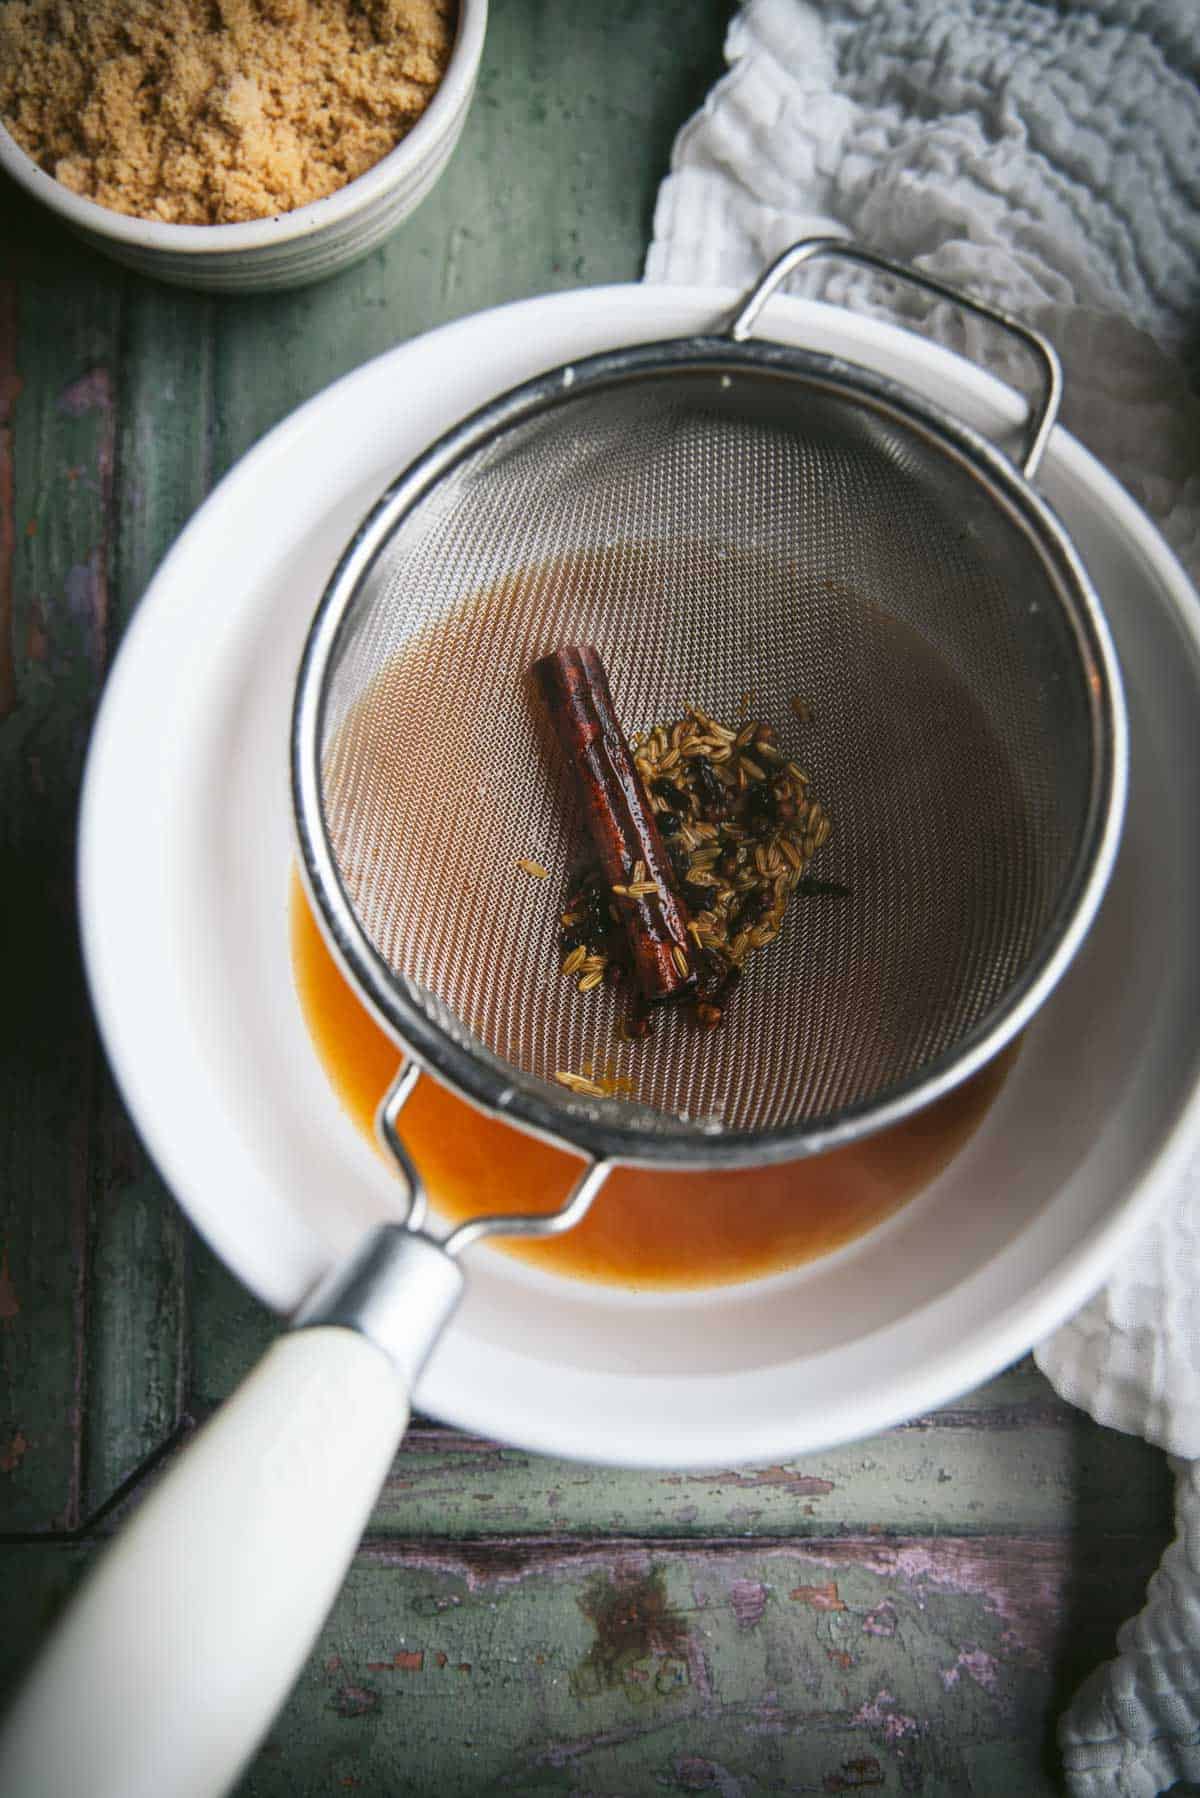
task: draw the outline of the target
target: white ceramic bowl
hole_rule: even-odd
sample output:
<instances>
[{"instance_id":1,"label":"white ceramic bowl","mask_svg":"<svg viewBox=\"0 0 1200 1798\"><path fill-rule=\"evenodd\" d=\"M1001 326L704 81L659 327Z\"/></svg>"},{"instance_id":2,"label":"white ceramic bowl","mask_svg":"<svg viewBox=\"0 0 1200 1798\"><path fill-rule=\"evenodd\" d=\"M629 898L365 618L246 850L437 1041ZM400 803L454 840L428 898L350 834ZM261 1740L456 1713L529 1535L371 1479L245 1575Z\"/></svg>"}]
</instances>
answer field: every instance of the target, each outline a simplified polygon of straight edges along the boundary
<instances>
[{"instance_id":1,"label":"white ceramic bowl","mask_svg":"<svg viewBox=\"0 0 1200 1798\"><path fill-rule=\"evenodd\" d=\"M779 1459L868 1434L955 1397L1026 1351L1093 1293L1200 1140L1200 834L1200 603L1172 555L1129 497L1074 440L1057 430L1038 481L1074 536L1105 603L1125 675L1131 727L1131 799L1123 845L1106 902L1078 960L1030 1029L999 1099L966 1149L925 1193L869 1236L811 1267L709 1292L640 1294L556 1279L482 1246L468 1255L468 1297L419 1381L417 1403L448 1421L540 1451L631 1465L708 1466ZM736 296L633 285L539 298L459 321L393 351L342 380L278 426L226 477L173 547L131 624L104 697L88 761L81 825L80 898L86 964L103 1037L128 1105L160 1169L199 1229L256 1294L286 1311L372 1221L396 1214L396 1180L341 1109L320 1069L299 1009L289 960L287 910L293 845L286 750L295 663L314 605L348 534L391 477L455 419L539 369L609 347L712 328ZM877 367L997 436L1022 416L1018 397L962 360L900 329L811 302L774 300L763 324L774 337Z\"/></svg>"},{"instance_id":2,"label":"white ceramic bowl","mask_svg":"<svg viewBox=\"0 0 1200 1798\"><path fill-rule=\"evenodd\" d=\"M396 148L368 171L333 194L287 213L244 223L208 226L164 223L127 216L73 193L40 168L0 123L0 167L92 247L148 276L195 289L229 292L263 292L308 285L359 260L384 240L417 206L441 175L461 134L474 93L486 31L487 0L460 0L457 34L447 70L426 111Z\"/></svg>"}]
</instances>

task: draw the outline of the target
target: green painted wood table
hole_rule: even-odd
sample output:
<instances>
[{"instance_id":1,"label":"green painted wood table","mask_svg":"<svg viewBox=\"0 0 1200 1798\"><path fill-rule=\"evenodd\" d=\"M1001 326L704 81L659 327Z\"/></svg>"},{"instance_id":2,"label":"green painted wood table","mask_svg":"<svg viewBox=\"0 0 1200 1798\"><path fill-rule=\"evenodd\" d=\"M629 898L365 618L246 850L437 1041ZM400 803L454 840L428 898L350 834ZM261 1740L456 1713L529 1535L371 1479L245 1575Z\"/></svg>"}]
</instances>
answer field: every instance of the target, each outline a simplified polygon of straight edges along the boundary
<instances>
[{"instance_id":1,"label":"green painted wood table","mask_svg":"<svg viewBox=\"0 0 1200 1798\"><path fill-rule=\"evenodd\" d=\"M112 1087L91 1022L76 947L71 868L81 762L97 697L123 630L169 543L223 472L275 421L347 369L430 326L488 305L557 288L637 278L672 137L719 72L727 5L697 0L571 8L536 0L495 0L479 96L450 170L417 214L369 261L318 288L256 300L210 299L148 284L83 251L10 188L0 194L0 789L5 959L0 1164L0 1685L18 1677L65 1596L154 1472L254 1360L276 1326L195 1238L149 1163ZM1109 1654L1170 1534L1170 1481L1162 1457L1066 1408L1027 1361L956 1405L869 1441L798 1462L696 1474L631 1474L549 1461L421 1423L399 1451L354 1567L298 1687L239 1787L246 1798L357 1793L922 1793L931 1798L1033 1798L1056 1791L1055 1716L1079 1678Z\"/></svg>"}]
</instances>

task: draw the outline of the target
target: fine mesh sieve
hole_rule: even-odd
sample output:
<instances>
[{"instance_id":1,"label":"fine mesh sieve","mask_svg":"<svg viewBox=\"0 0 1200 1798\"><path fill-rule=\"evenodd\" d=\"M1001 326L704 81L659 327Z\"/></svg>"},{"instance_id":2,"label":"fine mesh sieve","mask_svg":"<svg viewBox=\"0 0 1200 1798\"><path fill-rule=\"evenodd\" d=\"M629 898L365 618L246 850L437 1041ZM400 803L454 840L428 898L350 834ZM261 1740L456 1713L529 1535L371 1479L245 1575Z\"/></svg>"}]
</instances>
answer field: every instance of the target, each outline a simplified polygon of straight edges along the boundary
<instances>
[{"instance_id":1,"label":"fine mesh sieve","mask_svg":"<svg viewBox=\"0 0 1200 1798\"><path fill-rule=\"evenodd\" d=\"M598 1157L688 1165L781 1159L829 1146L899 1117L963 1078L1017 1033L1061 973L1095 913L1116 846L1124 784L1124 730L1117 670L1098 603L1066 535L1012 461L959 424L856 365L744 338L768 293L797 262L833 246L808 243L774 265L728 333L601 355L512 391L442 439L379 501L329 585L311 635L298 689L294 750L297 811L310 886L349 969L417 1059L486 1107ZM599 646L627 732L680 716L689 701L726 723L752 712L774 724L835 825L816 872L850 890L847 898L796 898L778 940L753 961L722 1028L706 1035L668 1009L645 1044L620 1041L618 994L581 995L558 973L557 920L582 835L569 777L551 743L528 674L537 657L580 640ZM1004 320L1038 351L1048 382L1024 461L1030 475L1051 426L1057 391L1053 352L1024 328ZM622 1095L589 1100L554 1082L557 1071L603 1072ZM523 857L545 865L544 881L518 871Z\"/></svg>"}]
</instances>

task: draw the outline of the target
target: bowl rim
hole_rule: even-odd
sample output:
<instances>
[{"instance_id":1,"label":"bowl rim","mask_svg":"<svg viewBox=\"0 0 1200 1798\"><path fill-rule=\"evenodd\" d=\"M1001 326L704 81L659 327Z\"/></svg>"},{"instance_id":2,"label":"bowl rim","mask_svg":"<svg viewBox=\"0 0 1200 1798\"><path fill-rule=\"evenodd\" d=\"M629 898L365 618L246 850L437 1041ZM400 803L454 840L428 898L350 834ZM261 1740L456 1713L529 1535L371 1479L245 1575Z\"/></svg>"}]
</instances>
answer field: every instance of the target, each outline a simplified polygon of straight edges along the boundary
<instances>
[{"instance_id":1,"label":"bowl rim","mask_svg":"<svg viewBox=\"0 0 1200 1798\"><path fill-rule=\"evenodd\" d=\"M286 212L230 224L183 224L148 219L116 211L65 187L21 147L0 116L0 166L18 185L77 229L142 252L209 257L279 247L306 239L355 217L421 167L448 133L472 94L486 33L488 0L458 0L458 24L446 71L426 108L405 136L377 163L332 193Z\"/></svg>"}]
</instances>

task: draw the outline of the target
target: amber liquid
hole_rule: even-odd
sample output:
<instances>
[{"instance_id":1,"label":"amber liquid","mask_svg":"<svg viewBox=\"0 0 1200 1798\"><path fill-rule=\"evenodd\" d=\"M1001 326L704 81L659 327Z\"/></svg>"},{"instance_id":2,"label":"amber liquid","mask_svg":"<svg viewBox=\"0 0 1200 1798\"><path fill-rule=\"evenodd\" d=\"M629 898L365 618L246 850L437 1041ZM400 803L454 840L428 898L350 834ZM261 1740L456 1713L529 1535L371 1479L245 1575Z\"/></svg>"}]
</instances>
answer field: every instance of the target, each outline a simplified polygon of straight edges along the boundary
<instances>
[{"instance_id":1,"label":"amber liquid","mask_svg":"<svg viewBox=\"0 0 1200 1798\"><path fill-rule=\"evenodd\" d=\"M611 1177L584 1222L560 1238L538 1243L500 1242L501 1249L560 1275L632 1288L697 1288L748 1280L808 1262L864 1234L929 1184L967 1142L994 1100L1012 1060L1011 1051L917 1117L857 1144L800 1162L753 1170L693 1173L619 1168ZM429 1078L421 1080L403 1112L404 1136L438 1214L450 1223L488 1212L557 1209L580 1169L577 1159L480 1112ZM351 1117L373 1142L375 1109L398 1069L397 1049L355 995L327 948L296 878L291 905L292 954L301 1006L326 1073Z\"/></svg>"}]
</instances>

